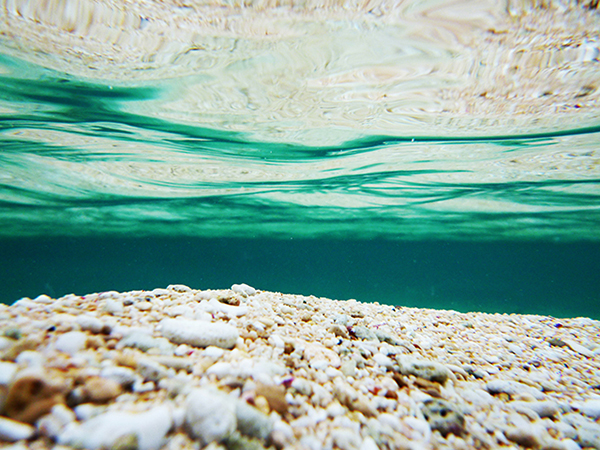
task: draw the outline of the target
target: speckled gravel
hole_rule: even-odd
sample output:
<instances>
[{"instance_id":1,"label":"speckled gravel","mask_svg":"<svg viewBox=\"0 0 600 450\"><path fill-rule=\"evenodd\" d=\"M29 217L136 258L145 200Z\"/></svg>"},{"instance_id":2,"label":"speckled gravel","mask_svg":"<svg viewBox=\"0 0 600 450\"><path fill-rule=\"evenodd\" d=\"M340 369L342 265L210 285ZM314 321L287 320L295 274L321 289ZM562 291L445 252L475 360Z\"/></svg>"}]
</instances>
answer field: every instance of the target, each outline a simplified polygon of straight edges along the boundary
<instances>
[{"instance_id":1,"label":"speckled gravel","mask_svg":"<svg viewBox=\"0 0 600 450\"><path fill-rule=\"evenodd\" d=\"M552 450L600 449L600 322L585 318L565 319L528 315L504 315L416 309L260 291L241 283L226 290L195 290L181 284L148 291L110 292L52 299L45 295L0 306L0 442L5 449L62 449L70 448L131 450L178 449L338 449L345 450L530 448Z\"/></svg>"}]
</instances>

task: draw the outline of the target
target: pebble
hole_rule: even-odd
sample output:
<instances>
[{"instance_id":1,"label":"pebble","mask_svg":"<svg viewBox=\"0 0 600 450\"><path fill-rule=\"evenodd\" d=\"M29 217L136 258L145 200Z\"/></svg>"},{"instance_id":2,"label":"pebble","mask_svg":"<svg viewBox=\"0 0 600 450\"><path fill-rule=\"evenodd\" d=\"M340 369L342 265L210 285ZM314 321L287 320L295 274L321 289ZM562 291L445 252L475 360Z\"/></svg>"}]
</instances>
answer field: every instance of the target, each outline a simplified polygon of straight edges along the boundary
<instances>
[{"instance_id":1,"label":"pebble","mask_svg":"<svg viewBox=\"0 0 600 450\"><path fill-rule=\"evenodd\" d=\"M152 349L157 349L155 350L162 354L173 354L175 346L166 339L164 338L155 338L145 332L139 331L134 331L118 343L117 348L119 349L127 347L136 348L146 352Z\"/></svg>"},{"instance_id":2,"label":"pebble","mask_svg":"<svg viewBox=\"0 0 600 450\"><path fill-rule=\"evenodd\" d=\"M236 402L236 410L237 428L242 434L265 441L270 435L273 429L272 423L268 416L241 400Z\"/></svg>"},{"instance_id":3,"label":"pebble","mask_svg":"<svg viewBox=\"0 0 600 450\"><path fill-rule=\"evenodd\" d=\"M105 333L110 333L110 328L103 321L96 317L91 315L83 314L76 317L76 323L80 326L82 330L91 332L97 334L104 332Z\"/></svg>"},{"instance_id":4,"label":"pebble","mask_svg":"<svg viewBox=\"0 0 600 450\"><path fill-rule=\"evenodd\" d=\"M378 339L375 333L375 332L364 326L356 326L352 328L352 332L358 339L369 340L378 341Z\"/></svg>"},{"instance_id":5,"label":"pebble","mask_svg":"<svg viewBox=\"0 0 600 450\"><path fill-rule=\"evenodd\" d=\"M124 307L123 303L117 300L111 299L107 299L105 304L104 307L104 311L108 313L116 316L120 316L123 315L124 311Z\"/></svg>"},{"instance_id":6,"label":"pebble","mask_svg":"<svg viewBox=\"0 0 600 450\"><path fill-rule=\"evenodd\" d=\"M580 404L578 408L583 414L596 420L600 419L600 399L590 399Z\"/></svg>"},{"instance_id":7,"label":"pebble","mask_svg":"<svg viewBox=\"0 0 600 450\"><path fill-rule=\"evenodd\" d=\"M243 284L235 284L231 286L231 290L235 292L243 295L246 297L251 296L256 294L256 290L252 287L246 284L242 283Z\"/></svg>"},{"instance_id":8,"label":"pebble","mask_svg":"<svg viewBox=\"0 0 600 450\"><path fill-rule=\"evenodd\" d=\"M465 431L465 420L464 416L457 406L445 400L439 399L431 399L424 402L421 410L425 418L429 424L432 430L437 430L445 437L450 433L461 437Z\"/></svg>"},{"instance_id":9,"label":"pebble","mask_svg":"<svg viewBox=\"0 0 600 450\"><path fill-rule=\"evenodd\" d=\"M103 368L100 373L100 376L107 379L113 380L120 384L123 387L128 387L132 385L136 380L137 376L134 370L128 367L118 366L109 366Z\"/></svg>"},{"instance_id":10,"label":"pebble","mask_svg":"<svg viewBox=\"0 0 600 450\"><path fill-rule=\"evenodd\" d=\"M35 433L35 429L33 426L4 417L0 417L0 440L5 441L12 442L26 439L30 439Z\"/></svg>"},{"instance_id":11,"label":"pebble","mask_svg":"<svg viewBox=\"0 0 600 450\"><path fill-rule=\"evenodd\" d=\"M55 348L59 351L72 355L76 354L85 348L87 340L87 334L83 332L77 331L72 331L67 333L60 335L57 339L55 343Z\"/></svg>"},{"instance_id":12,"label":"pebble","mask_svg":"<svg viewBox=\"0 0 600 450\"><path fill-rule=\"evenodd\" d=\"M511 441L520 445L527 448L537 448L541 447L542 443L542 438L539 434L538 429L533 427L509 427L504 431L504 435Z\"/></svg>"},{"instance_id":13,"label":"pebble","mask_svg":"<svg viewBox=\"0 0 600 450\"><path fill-rule=\"evenodd\" d=\"M202 302L198 305L197 309L212 314L222 313L231 318L236 317L240 317L248 313L248 306L235 306L226 304L221 302L214 298L207 301Z\"/></svg>"},{"instance_id":14,"label":"pebble","mask_svg":"<svg viewBox=\"0 0 600 450\"><path fill-rule=\"evenodd\" d=\"M203 347L214 346L227 349L233 348L237 341L239 334L236 328L227 324L219 322L209 322L197 320L177 319L165 319L160 322L161 334L172 342L178 344L186 344L198 347Z\"/></svg>"},{"instance_id":15,"label":"pebble","mask_svg":"<svg viewBox=\"0 0 600 450\"><path fill-rule=\"evenodd\" d=\"M96 403L105 403L119 396L122 392L122 388L121 384L114 380L107 378L94 376L86 379L82 387L83 394L85 401Z\"/></svg>"},{"instance_id":16,"label":"pebble","mask_svg":"<svg viewBox=\"0 0 600 450\"><path fill-rule=\"evenodd\" d=\"M494 380L486 383L485 388L490 394L496 394L503 393L511 395L526 394L530 394L536 399L541 400L545 399L545 395L537 389L519 382L508 380Z\"/></svg>"},{"instance_id":17,"label":"pebble","mask_svg":"<svg viewBox=\"0 0 600 450\"><path fill-rule=\"evenodd\" d=\"M16 373L19 367L17 363L10 362L0 361L0 385L8 385L11 381Z\"/></svg>"},{"instance_id":18,"label":"pebble","mask_svg":"<svg viewBox=\"0 0 600 450\"><path fill-rule=\"evenodd\" d=\"M199 439L203 445L207 445L212 442L221 443L231 436L237 428L236 403L235 399L225 394L213 389L205 388L199 388L194 390L188 395L186 400L187 404L185 412L185 424L191 436L196 439Z\"/></svg>"},{"instance_id":19,"label":"pebble","mask_svg":"<svg viewBox=\"0 0 600 450\"><path fill-rule=\"evenodd\" d=\"M580 354L589 358L593 358L594 356L594 352L586 347L580 344L573 340L569 339L562 339L563 342L570 348L574 351Z\"/></svg>"},{"instance_id":20,"label":"pebble","mask_svg":"<svg viewBox=\"0 0 600 450\"><path fill-rule=\"evenodd\" d=\"M167 433L172 425L172 419L171 408L166 405L160 405L143 412L109 411L98 415L82 423L72 423L66 426L64 431L59 435L57 440L59 444L90 450L95 450L107 448L114 448L125 439L129 440L134 438L136 443L135 448L139 450L157 450L162 447Z\"/></svg>"},{"instance_id":21,"label":"pebble","mask_svg":"<svg viewBox=\"0 0 600 450\"><path fill-rule=\"evenodd\" d=\"M324 370L328 367L340 368L341 364L341 360L338 354L334 351L317 342L311 343L306 342L304 345L304 350L303 355L313 369L320 370Z\"/></svg>"},{"instance_id":22,"label":"pebble","mask_svg":"<svg viewBox=\"0 0 600 450\"><path fill-rule=\"evenodd\" d=\"M520 408L526 408L536 413L538 417L545 418L550 418L554 417L558 415L560 411L559 406L556 402L548 400L549 401L513 401L507 404L519 411Z\"/></svg>"},{"instance_id":23,"label":"pebble","mask_svg":"<svg viewBox=\"0 0 600 450\"><path fill-rule=\"evenodd\" d=\"M46 374L32 373L19 376L11 385L6 396L3 411L6 416L15 420L32 424L39 418L50 411L54 405L65 402L65 396L66 386L62 385L60 379L56 380Z\"/></svg>"},{"instance_id":24,"label":"pebble","mask_svg":"<svg viewBox=\"0 0 600 450\"><path fill-rule=\"evenodd\" d=\"M451 371L443 365L433 361L420 360L410 356L401 355L397 359L399 365L399 369L402 374L407 375L411 374L424 379L442 384L445 384L451 373Z\"/></svg>"}]
</instances>

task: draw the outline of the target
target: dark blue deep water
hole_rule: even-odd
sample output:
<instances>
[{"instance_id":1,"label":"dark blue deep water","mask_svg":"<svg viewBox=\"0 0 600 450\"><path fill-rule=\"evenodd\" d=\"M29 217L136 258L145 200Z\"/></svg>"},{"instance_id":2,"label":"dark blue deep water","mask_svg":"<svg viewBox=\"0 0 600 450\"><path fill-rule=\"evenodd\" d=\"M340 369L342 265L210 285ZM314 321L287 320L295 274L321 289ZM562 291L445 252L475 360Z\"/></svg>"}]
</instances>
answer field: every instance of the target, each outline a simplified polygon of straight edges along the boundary
<instances>
[{"instance_id":1,"label":"dark blue deep water","mask_svg":"<svg viewBox=\"0 0 600 450\"><path fill-rule=\"evenodd\" d=\"M599 291L600 244L588 242L571 243L529 242L475 242L431 241L403 242L388 240L291 239L179 238L150 237L146 238L32 238L4 239L0 241L0 283L3 287L0 301L9 303L23 296L34 297L42 293L57 297L71 292L80 295L114 289L120 291L165 287L169 284L182 283L198 289L226 288L235 283L245 282L259 289L343 299L354 299L399 305L468 311L545 314L560 317L600 317Z\"/></svg>"}]
</instances>

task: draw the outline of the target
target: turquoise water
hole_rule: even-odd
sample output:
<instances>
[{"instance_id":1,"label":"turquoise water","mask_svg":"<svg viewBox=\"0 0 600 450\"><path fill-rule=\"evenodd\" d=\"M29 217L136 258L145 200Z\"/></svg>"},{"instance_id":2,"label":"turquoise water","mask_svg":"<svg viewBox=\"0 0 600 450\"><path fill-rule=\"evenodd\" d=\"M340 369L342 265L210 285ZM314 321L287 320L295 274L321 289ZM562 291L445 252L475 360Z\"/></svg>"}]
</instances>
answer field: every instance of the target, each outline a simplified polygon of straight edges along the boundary
<instances>
[{"instance_id":1,"label":"turquoise water","mask_svg":"<svg viewBox=\"0 0 600 450\"><path fill-rule=\"evenodd\" d=\"M600 161L597 148L600 141L600 126L531 133L463 136L409 135L372 135L327 146L311 146L294 143L257 141L243 132L221 131L127 112L129 102L136 102L136 111L168 94L168 87L115 87L86 82L6 58L2 59L0 133L2 174L0 187L2 236L168 236L243 237L248 238L441 239L484 240L511 239L563 241L600 239Z\"/></svg>"},{"instance_id":2,"label":"turquoise water","mask_svg":"<svg viewBox=\"0 0 600 450\"><path fill-rule=\"evenodd\" d=\"M361 24L347 20L302 23L311 30L304 37L263 43L250 39L214 41L210 62L187 49L168 60L147 59L145 69L124 70L115 56L115 74L84 53L67 63L43 50L29 50L25 41L0 37L0 251L2 302L9 303L22 296L152 288L178 282L201 288L222 288L242 281L267 290L464 311L519 312L600 318L600 117L593 78L600 72L593 35L573 49L578 58L554 54L540 66L519 59L519 67L538 67L537 75L524 74L505 100L497 91L510 75L494 73L486 52L471 53L434 27L426 33L415 25ZM564 71L559 89L555 84L552 64ZM465 100L469 88L476 94Z\"/></svg>"}]
</instances>

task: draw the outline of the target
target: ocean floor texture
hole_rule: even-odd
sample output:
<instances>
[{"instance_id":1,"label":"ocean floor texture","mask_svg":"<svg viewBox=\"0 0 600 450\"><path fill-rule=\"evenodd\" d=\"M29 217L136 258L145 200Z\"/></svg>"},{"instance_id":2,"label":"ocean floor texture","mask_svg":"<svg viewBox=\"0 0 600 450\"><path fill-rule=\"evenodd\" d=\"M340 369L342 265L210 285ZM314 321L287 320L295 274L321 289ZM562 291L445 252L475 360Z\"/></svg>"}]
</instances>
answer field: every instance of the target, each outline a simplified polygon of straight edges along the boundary
<instances>
[{"instance_id":1,"label":"ocean floor texture","mask_svg":"<svg viewBox=\"0 0 600 450\"><path fill-rule=\"evenodd\" d=\"M225 290L195 290L181 284L147 291L107 292L53 299L45 295L0 306L0 446L13 449L212 449L338 449L345 450L530 448L552 450L600 449L600 322L585 318L567 319L528 315L506 315L430 310L266 292L241 284Z\"/></svg>"}]
</instances>

